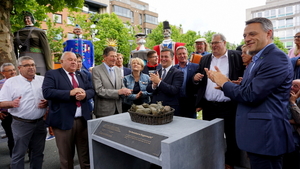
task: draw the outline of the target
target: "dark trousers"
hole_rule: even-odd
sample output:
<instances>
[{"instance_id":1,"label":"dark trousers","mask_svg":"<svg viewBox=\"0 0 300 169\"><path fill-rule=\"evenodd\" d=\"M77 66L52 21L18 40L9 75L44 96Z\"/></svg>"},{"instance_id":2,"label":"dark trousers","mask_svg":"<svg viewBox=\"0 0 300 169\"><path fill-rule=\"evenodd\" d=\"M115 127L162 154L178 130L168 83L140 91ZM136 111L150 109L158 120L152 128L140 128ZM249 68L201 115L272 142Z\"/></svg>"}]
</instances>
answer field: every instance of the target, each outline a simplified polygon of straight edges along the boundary
<instances>
[{"instance_id":1,"label":"dark trousers","mask_svg":"<svg viewBox=\"0 0 300 169\"><path fill-rule=\"evenodd\" d=\"M275 156L261 155L247 152L248 156L250 160L251 169L282 169L282 155L278 156Z\"/></svg>"},{"instance_id":2,"label":"dark trousers","mask_svg":"<svg viewBox=\"0 0 300 169\"><path fill-rule=\"evenodd\" d=\"M192 118L196 118L196 111L195 104L196 98L194 97L188 98L190 97L180 97L179 100L179 116L184 117Z\"/></svg>"},{"instance_id":3,"label":"dark trousers","mask_svg":"<svg viewBox=\"0 0 300 169\"><path fill-rule=\"evenodd\" d=\"M227 149L225 153L225 163L231 166L233 166L239 164L240 158L240 151L238 147L237 146L235 132L235 119L237 104L233 102L212 102L204 100L202 108L203 108L203 120L212 120L216 118L220 118L224 119L224 132L226 137L226 141Z\"/></svg>"},{"instance_id":4,"label":"dark trousers","mask_svg":"<svg viewBox=\"0 0 300 169\"><path fill-rule=\"evenodd\" d=\"M8 142L7 142L10 153L10 158L12 155L12 151L14 146L14 142L11 126L12 122L12 118L11 114L7 113L4 114L8 115L4 118L6 119L3 119L1 124L3 128L5 131L6 135L8 139Z\"/></svg>"},{"instance_id":5,"label":"dark trousers","mask_svg":"<svg viewBox=\"0 0 300 169\"><path fill-rule=\"evenodd\" d=\"M41 118L35 122L26 122L14 119L13 120L12 125L12 129L14 140L14 146L12 154L11 165L11 169L23 169L24 167L24 161L25 155L28 149L30 150L30 168L34 169L38 169L42 168L43 160L44 156L43 151L44 151L46 135L47 133L44 121Z\"/></svg>"},{"instance_id":6,"label":"dark trousers","mask_svg":"<svg viewBox=\"0 0 300 169\"><path fill-rule=\"evenodd\" d=\"M89 157L88 142L87 123L83 118L76 118L74 119L74 123L72 129L68 130L63 130L56 128L53 127L54 135L55 133L56 144L58 148L61 166L59 167L62 169L74 169L73 158L75 154L75 145L76 145L79 162L81 169L89 169L90 167Z\"/></svg>"}]
</instances>

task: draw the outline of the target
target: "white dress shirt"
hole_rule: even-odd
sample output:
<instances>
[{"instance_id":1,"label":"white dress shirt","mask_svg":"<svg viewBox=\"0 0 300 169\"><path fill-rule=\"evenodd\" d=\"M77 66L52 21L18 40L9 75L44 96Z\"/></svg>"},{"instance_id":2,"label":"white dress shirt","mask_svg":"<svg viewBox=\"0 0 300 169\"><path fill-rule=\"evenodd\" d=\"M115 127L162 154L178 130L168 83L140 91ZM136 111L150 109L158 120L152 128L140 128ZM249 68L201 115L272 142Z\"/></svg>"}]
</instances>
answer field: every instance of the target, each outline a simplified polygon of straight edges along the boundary
<instances>
[{"instance_id":1,"label":"white dress shirt","mask_svg":"<svg viewBox=\"0 0 300 169\"><path fill-rule=\"evenodd\" d=\"M39 103L44 99L42 92L42 85L44 78L43 76L35 75L34 79L32 81L28 81L26 78L21 75L17 75L19 76L12 77L8 79L7 79L2 88L0 91L0 102L5 101L12 101L20 97L21 97L20 102L20 106L16 108L9 108L8 111L13 116L14 116L25 119L33 120L41 118L45 113L46 112L46 108L38 108Z\"/></svg>"},{"instance_id":2,"label":"white dress shirt","mask_svg":"<svg viewBox=\"0 0 300 169\"><path fill-rule=\"evenodd\" d=\"M77 107L75 115L75 117L81 117L82 115L82 111L81 106L79 107ZM73 85L72 82L72 76L68 73L70 72L68 72L64 69L63 69L67 75L68 79L69 78L71 85ZM78 85L79 88L79 83L75 73L77 72L74 72L74 77Z\"/></svg>"},{"instance_id":3,"label":"white dress shirt","mask_svg":"<svg viewBox=\"0 0 300 169\"><path fill-rule=\"evenodd\" d=\"M208 77L207 82L207 83L205 95L206 100L210 101L225 102L230 101L230 98L226 97L223 92L223 91L219 89L215 89L216 85L217 87L216 83L213 83ZM215 71L215 66L217 66L224 75L229 76L229 66L228 55L228 51L226 51L226 52L224 55L219 58L216 58L212 53L212 58L211 62L210 67L209 69Z\"/></svg>"}]
</instances>

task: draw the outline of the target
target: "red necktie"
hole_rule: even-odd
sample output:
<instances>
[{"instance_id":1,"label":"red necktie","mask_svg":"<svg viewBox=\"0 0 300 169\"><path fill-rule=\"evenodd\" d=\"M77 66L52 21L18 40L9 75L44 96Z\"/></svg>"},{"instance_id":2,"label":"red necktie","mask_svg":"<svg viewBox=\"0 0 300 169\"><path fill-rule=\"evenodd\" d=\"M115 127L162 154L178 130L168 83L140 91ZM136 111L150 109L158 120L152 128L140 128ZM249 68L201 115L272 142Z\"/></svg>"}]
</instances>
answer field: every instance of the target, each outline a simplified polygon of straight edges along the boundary
<instances>
[{"instance_id":1,"label":"red necktie","mask_svg":"<svg viewBox=\"0 0 300 169\"><path fill-rule=\"evenodd\" d=\"M74 73L68 73L70 74L72 78L72 82L73 88L78 88L78 84L75 79L74 77ZM80 101L76 101L77 108L78 107L82 106L81 105Z\"/></svg>"}]
</instances>

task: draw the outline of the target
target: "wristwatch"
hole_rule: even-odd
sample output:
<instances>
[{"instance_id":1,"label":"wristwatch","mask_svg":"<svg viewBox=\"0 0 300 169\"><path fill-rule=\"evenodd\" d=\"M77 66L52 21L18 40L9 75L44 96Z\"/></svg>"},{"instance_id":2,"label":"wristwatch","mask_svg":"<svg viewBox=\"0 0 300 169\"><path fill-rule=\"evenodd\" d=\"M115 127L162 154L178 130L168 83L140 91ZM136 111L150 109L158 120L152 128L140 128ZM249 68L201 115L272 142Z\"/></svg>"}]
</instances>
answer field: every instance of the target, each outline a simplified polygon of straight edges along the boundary
<instances>
[{"instance_id":1,"label":"wristwatch","mask_svg":"<svg viewBox=\"0 0 300 169\"><path fill-rule=\"evenodd\" d=\"M293 103L292 106L297 106L297 104L295 103Z\"/></svg>"}]
</instances>

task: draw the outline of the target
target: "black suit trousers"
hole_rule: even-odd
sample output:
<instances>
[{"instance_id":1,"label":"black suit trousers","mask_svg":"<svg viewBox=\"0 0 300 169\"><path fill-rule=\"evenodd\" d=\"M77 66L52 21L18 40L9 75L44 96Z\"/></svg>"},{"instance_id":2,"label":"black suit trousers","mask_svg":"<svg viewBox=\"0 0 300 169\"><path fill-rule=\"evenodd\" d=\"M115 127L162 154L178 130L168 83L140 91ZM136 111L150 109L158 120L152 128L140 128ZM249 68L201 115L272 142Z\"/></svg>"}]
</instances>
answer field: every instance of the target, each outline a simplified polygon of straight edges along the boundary
<instances>
[{"instance_id":1,"label":"black suit trousers","mask_svg":"<svg viewBox=\"0 0 300 169\"><path fill-rule=\"evenodd\" d=\"M216 118L220 118L224 119L224 132L226 137L226 141L227 149L225 155L225 163L232 166L239 164L240 158L240 151L237 146L236 140L235 129L235 119L237 104L233 102L212 102L205 100L204 99L203 106L203 112L202 110L203 116L203 120L212 120Z\"/></svg>"}]
</instances>

